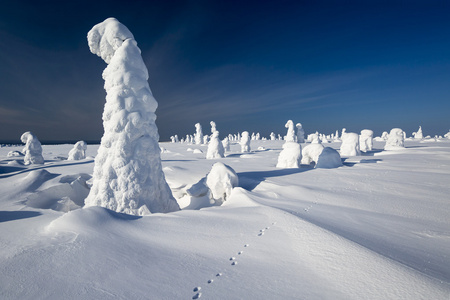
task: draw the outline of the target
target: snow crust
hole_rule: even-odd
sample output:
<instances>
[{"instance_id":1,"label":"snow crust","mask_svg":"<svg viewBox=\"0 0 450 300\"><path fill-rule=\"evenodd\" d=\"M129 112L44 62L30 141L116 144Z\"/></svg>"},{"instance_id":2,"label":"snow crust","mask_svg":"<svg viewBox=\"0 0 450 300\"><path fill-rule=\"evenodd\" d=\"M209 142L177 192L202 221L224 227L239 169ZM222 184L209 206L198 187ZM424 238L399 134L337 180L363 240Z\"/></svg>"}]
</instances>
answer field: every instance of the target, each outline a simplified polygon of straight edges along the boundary
<instances>
[{"instance_id":1,"label":"snow crust","mask_svg":"<svg viewBox=\"0 0 450 300\"><path fill-rule=\"evenodd\" d=\"M103 58L108 65L103 73L104 85L107 94L103 117L104 134L96 157L93 178L93 185L85 202L86 206L101 206L119 212L136 215L144 215L149 213L177 211L179 208L164 177L161 164L160 151L158 143L159 137L157 128L155 123L157 103L152 94L148 82L148 71L141 57L141 53L133 36L125 26L112 17L94 26L88 34L88 41L91 52Z\"/></svg>"}]
</instances>

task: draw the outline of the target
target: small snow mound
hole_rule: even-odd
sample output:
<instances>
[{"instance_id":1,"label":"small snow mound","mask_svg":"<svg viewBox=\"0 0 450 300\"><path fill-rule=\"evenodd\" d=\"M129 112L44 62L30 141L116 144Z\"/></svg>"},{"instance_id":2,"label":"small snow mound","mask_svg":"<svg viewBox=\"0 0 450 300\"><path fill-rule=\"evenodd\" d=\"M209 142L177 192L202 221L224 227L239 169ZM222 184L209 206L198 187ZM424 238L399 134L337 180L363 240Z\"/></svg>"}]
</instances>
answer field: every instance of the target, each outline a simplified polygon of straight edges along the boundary
<instances>
[{"instance_id":1,"label":"small snow mound","mask_svg":"<svg viewBox=\"0 0 450 300\"><path fill-rule=\"evenodd\" d=\"M320 154L316 163L315 168L336 168L342 166L342 162L341 157L338 152L334 149L330 147L325 147Z\"/></svg>"},{"instance_id":2,"label":"small snow mound","mask_svg":"<svg viewBox=\"0 0 450 300\"><path fill-rule=\"evenodd\" d=\"M60 181L62 184L52 186L42 191L32 194L27 198L26 205L34 208L49 209L65 212L81 208L84 204L84 200L89 193L89 188L86 181L90 176L86 174L79 174L77 175L70 175L63 177Z\"/></svg>"},{"instance_id":3,"label":"small snow mound","mask_svg":"<svg viewBox=\"0 0 450 300\"><path fill-rule=\"evenodd\" d=\"M9 153L8 151L7 157L19 157L24 156L24 154L18 151L10 151Z\"/></svg>"},{"instance_id":4,"label":"small snow mound","mask_svg":"<svg viewBox=\"0 0 450 300\"><path fill-rule=\"evenodd\" d=\"M276 166L278 168L299 168L302 157L300 144L299 144L295 142L286 142L286 143L282 145L283 149L280 153L278 158L278 162Z\"/></svg>"},{"instance_id":5,"label":"small snow mound","mask_svg":"<svg viewBox=\"0 0 450 300\"><path fill-rule=\"evenodd\" d=\"M193 153L199 154L203 153L203 151L199 149L195 149L194 148Z\"/></svg>"}]
</instances>

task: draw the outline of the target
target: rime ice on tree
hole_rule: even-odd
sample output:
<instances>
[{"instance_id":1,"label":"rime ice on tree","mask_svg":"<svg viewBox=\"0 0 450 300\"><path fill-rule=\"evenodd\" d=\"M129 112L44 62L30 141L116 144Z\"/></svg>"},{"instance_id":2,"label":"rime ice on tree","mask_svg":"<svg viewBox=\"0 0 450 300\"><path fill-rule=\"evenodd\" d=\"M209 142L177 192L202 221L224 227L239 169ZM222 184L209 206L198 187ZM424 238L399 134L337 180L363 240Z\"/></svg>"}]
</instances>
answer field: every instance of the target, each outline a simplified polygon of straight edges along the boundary
<instances>
[{"instance_id":1,"label":"rime ice on tree","mask_svg":"<svg viewBox=\"0 0 450 300\"><path fill-rule=\"evenodd\" d=\"M387 139L384 149L385 150L396 150L403 149L404 147L404 133L402 129L398 128L393 128L390 132Z\"/></svg>"},{"instance_id":2,"label":"rime ice on tree","mask_svg":"<svg viewBox=\"0 0 450 300\"><path fill-rule=\"evenodd\" d=\"M206 159L210 159L223 158L224 156L224 148L221 141L219 139L219 133L216 129L216 131L214 131L211 137L211 139L208 145L206 157Z\"/></svg>"},{"instance_id":3,"label":"rime ice on tree","mask_svg":"<svg viewBox=\"0 0 450 300\"><path fill-rule=\"evenodd\" d=\"M371 151L373 148L373 131L371 130L365 129L363 130L362 130L359 138L360 150L364 152Z\"/></svg>"},{"instance_id":4,"label":"rime ice on tree","mask_svg":"<svg viewBox=\"0 0 450 300\"><path fill-rule=\"evenodd\" d=\"M24 163L25 165L34 164L44 164L44 159L42 155L42 149L40 141L37 138L33 133L29 132L24 132L21 137L21 141L25 144L25 146L22 151L25 156L24 159Z\"/></svg>"},{"instance_id":5,"label":"rime ice on tree","mask_svg":"<svg viewBox=\"0 0 450 300\"><path fill-rule=\"evenodd\" d=\"M216 123L213 121L210 122L211 127L211 131L212 135L215 131L217 131L216 127Z\"/></svg>"},{"instance_id":6,"label":"rime ice on tree","mask_svg":"<svg viewBox=\"0 0 450 300\"><path fill-rule=\"evenodd\" d=\"M101 57L108 65L103 72L104 86L107 94L103 117L104 134L95 161L93 180L93 185L89 194L85 201L86 206L101 206L119 212L137 215L144 215L149 213L168 212L179 210L179 206L173 197L170 189L165 180L161 164L158 130L155 123L157 103L152 94L147 81L148 77L148 71L142 59L140 50L131 32L122 24L112 17L93 27L88 34L88 41L91 52Z\"/></svg>"},{"instance_id":7,"label":"rime ice on tree","mask_svg":"<svg viewBox=\"0 0 450 300\"><path fill-rule=\"evenodd\" d=\"M79 141L74 145L73 149L70 150L68 156L68 160L81 160L86 158L86 154L85 153L87 149L87 145L85 141Z\"/></svg>"}]
</instances>

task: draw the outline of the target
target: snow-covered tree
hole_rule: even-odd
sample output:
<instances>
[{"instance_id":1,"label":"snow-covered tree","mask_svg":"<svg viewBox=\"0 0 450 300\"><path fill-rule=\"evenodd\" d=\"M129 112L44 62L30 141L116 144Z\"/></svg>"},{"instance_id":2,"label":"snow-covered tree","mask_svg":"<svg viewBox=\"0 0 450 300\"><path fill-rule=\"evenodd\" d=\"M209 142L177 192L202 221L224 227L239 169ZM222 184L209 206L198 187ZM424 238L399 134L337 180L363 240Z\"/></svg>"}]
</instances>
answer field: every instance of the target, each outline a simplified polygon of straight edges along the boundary
<instances>
[{"instance_id":1,"label":"snow-covered tree","mask_svg":"<svg viewBox=\"0 0 450 300\"><path fill-rule=\"evenodd\" d=\"M68 160L81 160L86 158L87 143L84 141L79 141L74 145L73 149L70 150L68 156Z\"/></svg>"},{"instance_id":2,"label":"snow-covered tree","mask_svg":"<svg viewBox=\"0 0 450 300\"><path fill-rule=\"evenodd\" d=\"M230 152L231 150L230 148L230 144L229 137L225 137L222 141L223 149L224 147L225 152Z\"/></svg>"},{"instance_id":3,"label":"snow-covered tree","mask_svg":"<svg viewBox=\"0 0 450 300\"><path fill-rule=\"evenodd\" d=\"M209 142L207 150L206 159L210 159L223 158L224 156L224 148L221 141L219 139L219 133L217 130L212 133L210 142Z\"/></svg>"},{"instance_id":4,"label":"snow-covered tree","mask_svg":"<svg viewBox=\"0 0 450 300\"><path fill-rule=\"evenodd\" d=\"M371 130L365 129L363 130L362 130L359 138L360 150L364 152L371 151L373 148L373 131Z\"/></svg>"},{"instance_id":5,"label":"snow-covered tree","mask_svg":"<svg viewBox=\"0 0 450 300\"><path fill-rule=\"evenodd\" d=\"M200 123L196 123L195 125L196 131L195 136L194 134L195 144L199 145L203 143L203 138L202 127Z\"/></svg>"},{"instance_id":6,"label":"snow-covered tree","mask_svg":"<svg viewBox=\"0 0 450 300\"><path fill-rule=\"evenodd\" d=\"M276 167L279 168L299 168L301 163L302 156L301 149L301 145L298 143L294 142L290 141L292 142L287 142L282 145L283 149L280 153L278 157L278 161Z\"/></svg>"},{"instance_id":7,"label":"snow-covered tree","mask_svg":"<svg viewBox=\"0 0 450 300\"><path fill-rule=\"evenodd\" d=\"M404 133L402 129L398 128L392 128L390 132L384 148L384 150L396 150L403 149L404 147Z\"/></svg>"},{"instance_id":8,"label":"snow-covered tree","mask_svg":"<svg viewBox=\"0 0 450 300\"><path fill-rule=\"evenodd\" d=\"M381 139L386 141L388 139L389 133L386 131L385 130L382 134Z\"/></svg>"},{"instance_id":9,"label":"snow-covered tree","mask_svg":"<svg viewBox=\"0 0 450 300\"><path fill-rule=\"evenodd\" d=\"M241 147L241 152L250 152L250 136L248 132L247 131L243 131L241 136L240 143L239 143Z\"/></svg>"},{"instance_id":10,"label":"snow-covered tree","mask_svg":"<svg viewBox=\"0 0 450 300\"><path fill-rule=\"evenodd\" d=\"M422 129L420 125L419 128L417 132L413 132L413 134L412 134L415 139L422 139L424 138L423 135Z\"/></svg>"},{"instance_id":11,"label":"snow-covered tree","mask_svg":"<svg viewBox=\"0 0 450 300\"><path fill-rule=\"evenodd\" d=\"M42 149L40 141L38 139L33 133L29 132L26 132L22 134L21 139L21 140L23 144L24 142L25 146L22 151L22 152L25 156L24 157L24 163L25 165L34 164L44 164L44 159L42 155Z\"/></svg>"},{"instance_id":12,"label":"snow-covered tree","mask_svg":"<svg viewBox=\"0 0 450 300\"><path fill-rule=\"evenodd\" d=\"M302 153L301 165L302 164L310 165L313 162L317 163L319 156L322 152L324 148L323 144L317 143L314 143L307 145L303 148Z\"/></svg>"},{"instance_id":13,"label":"snow-covered tree","mask_svg":"<svg viewBox=\"0 0 450 300\"><path fill-rule=\"evenodd\" d=\"M450 139L450 129L449 132L447 132L444 136L445 138Z\"/></svg>"},{"instance_id":14,"label":"snow-covered tree","mask_svg":"<svg viewBox=\"0 0 450 300\"><path fill-rule=\"evenodd\" d=\"M297 142L300 143L305 143L305 133L304 131L301 123L297 123L296 125L297 131Z\"/></svg>"},{"instance_id":15,"label":"snow-covered tree","mask_svg":"<svg viewBox=\"0 0 450 300\"><path fill-rule=\"evenodd\" d=\"M285 123L285 128L288 128L287 133L284 139L285 139L286 142L296 142L296 137L295 133L294 124L292 120L288 120L286 124Z\"/></svg>"},{"instance_id":16,"label":"snow-covered tree","mask_svg":"<svg viewBox=\"0 0 450 300\"><path fill-rule=\"evenodd\" d=\"M353 156L360 155L359 136L358 134L354 133L348 133L344 131L341 138L342 139L342 143L340 149L340 155L343 156Z\"/></svg>"},{"instance_id":17,"label":"snow-covered tree","mask_svg":"<svg viewBox=\"0 0 450 300\"><path fill-rule=\"evenodd\" d=\"M203 138L203 144L206 145L208 144L209 140L209 136L208 135L204 135Z\"/></svg>"},{"instance_id":18,"label":"snow-covered tree","mask_svg":"<svg viewBox=\"0 0 450 300\"><path fill-rule=\"evenodd\" d=\"M275 136L274 132L271 132L270 136L270 140L276 140L276 136Z\"/></svg>"},{"instance_id":19,"label":"snow-covered tree","mask_svg":"<svg viewBox=\"0 0 450 300\"><path fill-rule=\"evenodd\" d=\"M220 205L224 202L229 198L234 187L238 187L239 183L238 177L235 171L230 167L220 162L217 162L213 165L211 170L206 177L206 185L210 191L210 196L211 200L215 201L215 205Z\"/></svg>"},{"instance_id":20,"label":"snow-covered tree","mask_svg":"<svg viewBox=\"0 0 450 300\"><path fill-rule=\"evenodd\" d=\"M103 72L104 85L107 95L103 115L104 132L95 162L92 188L85 202L86 206L101 206L119 212L136 215L144 215L149 213L168 212L180 210L165 179L161 164L160 149L158 144L159 136L155 122L156 118L155 112L157 104L148 84L148 72L143 60L139 49L132 33L122 24L114 18L109 18L95 26L88 32L88 41L91 52L101 57L108 65Z\"/></svg>"},{"instance_id":21,"label":"snow-covered tree","mask_svg":"<svg viewBox=\"0 0 450 300\"><path fill-rule=\"evenodd\" d=\"M210 122L211 128L211 134L212 134L216 131L217 131L216 127L216 123L213 121Z\"/></svg>"}]
</instances>

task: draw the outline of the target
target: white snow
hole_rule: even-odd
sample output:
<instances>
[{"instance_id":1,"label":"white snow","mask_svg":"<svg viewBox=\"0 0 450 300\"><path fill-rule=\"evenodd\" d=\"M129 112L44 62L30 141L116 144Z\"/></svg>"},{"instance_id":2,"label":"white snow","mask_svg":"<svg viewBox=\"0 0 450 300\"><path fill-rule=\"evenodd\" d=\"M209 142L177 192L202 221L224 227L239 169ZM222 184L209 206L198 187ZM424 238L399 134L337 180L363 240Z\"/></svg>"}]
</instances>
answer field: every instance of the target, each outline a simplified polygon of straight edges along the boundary
<instances>
[{"instance_id":1,"label":"white snow","mask_svg":"<svg viewBox=\"0 0 450 300\"><path fill-rule=\"evenodd\" d=\"M302 155L301 164L305 164L308 165L312 163L312 162L317 163L320 155L325 147L321 144L319 143L312 143L305 146L302 151Z\"/></svg>"},{"instance_id":2,"label":"white snow","mask_svg":"<svg viewBox=\"0 0 450 300\"><path fill-rule=\"evenodd\" d=\"M85 202L87 206L101 206L119 212L138 215L161 212L171 212L179 209L178 204L173 197L170 189L165 180L161 165L158 130L155 123L157 103L152 94L148 84L148 71L142 59L140 50L132 35L126 27L113 18L109 18L93 27L88 34L88 43L92 52L102 57L108 65L103 72L104 86L107 94L103 117L104 134L96 157L93 178L93 185Z\"/></svg>"},{"instance_id":3,"label":"white snow","mask_svg":"<svg viewBox=\"0 0 450 300\"><path fill-rule=\"evenodd\" d=\"M295 133L294 124L292 120L288 120L286 124L285 123L285 128L289 129L287 131L286 137L285 135L284 139L287 142L296 142L297 138Z\"/></svg>"},{"instance_id":4,"label":"white snow","mask_svg":"<svg viewBox=\"0 0 450 300\"><path fill-rule=\"evenodd\" d=\"M242 154L239 144L232 143L230 155L220 161L234 169L239 179L239 187L234 187L221 206L209 204L198 210L187 209L165 214L153 214L141 217L121 214L101 207L91 207L64 212L74 208L81 195L83 181L89 188L89 174L93 174L94 162L90 157L97 153L98 145L88 145L86 152L87 159L79 161L55 160L55 156L65 156L74 145L42 146L45 165L22 165L23 157L7 157L8 152L21 150L19 146L0 148L0 299L192 299L200 295L202 299L448 299L450 292L450 208L448 179L450 175L450 140L431 140L425 144L417 140L405 141L403 151L383 151L385 142L374 141L373 152L347 158L343 166L335 169L312 168L304 165L296 169L280 169L275 166L284 141L253 141L255 149L263 146L266 150ZM203 156L185 150L191 145L178 143L164 143L167 152L161 154L166 179L177 201L181 201L187 188L198 182L210 172L212 163ZM339 150L340 142L326 144Z\"/></svg>"},{"instance_id":5,"label":"white snow","mask_svg":"<svg viewBox=\"0 0 450 300\"><path fill-rule=\"evenodd\" d=\"M329 169L332 168L336 168L342 166L342 162L340 154L334 149L330 147L324 147L322 151L318 157L317 161L315 165L315 168L325 168Z\"/></svg>"},{"instance_id":6,"label":"white snow","mask_svg":"<svg viewBox=\"0 0 450 300\"><path fill-rule=\"evenodd\" d=\"M219 205L224 203L231 195L233 188L237 187L239 182L238 177L234 170L231 167L220 162L216 162L212 167L211 170L206 177L206 185L209 189L211 193L211 199L215 201Z\"/></svg>"}]
</instances>

